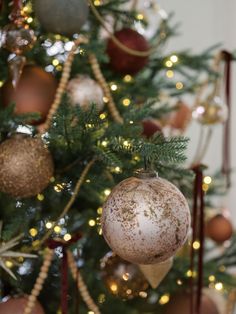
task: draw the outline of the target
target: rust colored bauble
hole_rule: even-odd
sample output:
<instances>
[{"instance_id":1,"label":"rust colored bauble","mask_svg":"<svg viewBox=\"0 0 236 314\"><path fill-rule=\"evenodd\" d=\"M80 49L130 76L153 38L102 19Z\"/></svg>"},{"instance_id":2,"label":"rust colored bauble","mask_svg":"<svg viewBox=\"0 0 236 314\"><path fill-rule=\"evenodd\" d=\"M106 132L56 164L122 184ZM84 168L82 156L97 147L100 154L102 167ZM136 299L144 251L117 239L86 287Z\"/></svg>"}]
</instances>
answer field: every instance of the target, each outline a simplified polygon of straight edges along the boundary
<instances>
[{"instance_id":1,"label":"rust colored bauble","mask_svg":"<svg viewBox=\"0 0 236 314\"><path fill-rule=\"evenodd\" d=\"M27 304L27 296L24 297L12 298L9 299L5 302L0 303L0 314L23 314L24 312L24 310ZM36 301L36 303L31 313L32 314L45 314L45 313L42 307L38 301Z\"/></svg>"},{"instance_id":2,"label":"rust colored bauble","mask_svg":"<svg viewBox=\"0 0 236 314\"><path fill-rule=\"evenodd\" d=\"M138 266L130 263L122 259L117 255L115 253L109 252L104 257L101 261L101 275L104 282L107 288L112 294L117 296L123 299L132 299L138 296L149 287L149 285L141 271L139 270Z\"/></svg>"},{"instance_id":3,"label":"rust colored bauble","mask_svg":"<svg viewBox=\"0 0 236 314\"><path fill-rule=\"evenodd\" d=\"M148 57L135 56L123 51L122 49L118 47L116 43L110 38L107 45L107 53L110 59L110 65L112 69L116 72L123 74L135 74L144 68L148 61ZM126 28L121 30L114 33L114 36L124 45L129 48L140 52L149 50L149 46L147 41L142 35L135 31L128 28Z\"/></svg>"},{"instance_id":4,"label":"rust colored bauble","mask_svg":"<svg viewBox=\"0 0 236 314\"><path fill-rule=\"evenodd\" d=\"M209 220L206 224L206 235L213 240L218 243L222 243L227 240L228 240L232 237L233 231L233 227L230 221L225 217L221 214L219 214Z\"/></svg>"},{"instance_id":5,"label":"rust colored bauble","mask_svg":"<svg viewBox=\"0 0 236 314\"><path fill-rule=\"evenodd\" d=\"M37 121L38 124L44 121L47 115L53 101L57 86L57 83L55 79L52 74L48 73L38 66L30 65L26 65L23 69L23 71L18 83L16 89L14 89L11 79L7 80L1 89L1 100L2 106L6 107L11 104L15 103L15 114L39 113L41 117L40 121Z\"/></svg>"},{"instance_id":6,"label":"rust colored bauble","mask_svg":"<svg viewBox=\"0 0 236 314\"><path fill-rule=\"evenodd\" d=\"M178 294L172 297L169 303L165 306L164 313L165 314L190 314L190 301L191 299L190 294L184 293L180 294ZM220 314L214 302L207 296L203 294L202 299L202 301L200 311L201 314Z\"/></svg>"},{"instance_id":7,"label":"rust colored bauble","mask_svg":"<svg viewBox=\"0 0 236 314\"><path fill-rule=\"evenodd\" d=\"M191 120L192 116L192 111L189 106L184 103L181 101L180 101L176 104L177 108L177 111L172 115L169 123L172 128L177 129L181 131L185 131L188 125Z\"/></svg>"},{"instance_id":8,"label":"rust colored bauble","mask_svg":"<svg viewBox=\"0 0 236 314\"><path fill-rule=\"evenodd\" d=\"M146 119L142 121L143 129L143 133L142 133L145 137L149 138L155 134L156 132L162 133L162 129L160 124L157 120L153 119Z\"/></svg>"},{"instance_id":9,"label":"rust colored bauble","mask_svg":"<svg viewBox=\"0 0 236 314\"><path fill-rule=\"evenodd\" d=\"M22 134L18 134L0 144L0 191L10 195L14 197L25 198L34 196L41 192L48 185L53 174L54 168L52 157L49 151L45 146L41 139L28 136Z\"/></svg>"}]
</instances>

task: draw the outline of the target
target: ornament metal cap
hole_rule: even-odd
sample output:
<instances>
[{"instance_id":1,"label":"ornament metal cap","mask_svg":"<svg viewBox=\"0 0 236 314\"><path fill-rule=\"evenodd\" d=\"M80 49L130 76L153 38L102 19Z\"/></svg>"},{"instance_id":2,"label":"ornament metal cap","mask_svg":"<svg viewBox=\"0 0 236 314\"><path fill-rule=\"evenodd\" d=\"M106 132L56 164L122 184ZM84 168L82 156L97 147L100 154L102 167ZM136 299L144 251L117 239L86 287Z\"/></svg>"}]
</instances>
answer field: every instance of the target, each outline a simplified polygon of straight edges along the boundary
<instances>
[{"instance_id":1,"label":"ornament metal cap","mask_svg":"<svg viewBox=\"0 0 236 314\"><path fill-rule=\"evenodd\" d=\"M158 173L151 169L139 169L134 172L134 176L140 179L148 179L158 177Z\"/></svg>"}]
</instances>

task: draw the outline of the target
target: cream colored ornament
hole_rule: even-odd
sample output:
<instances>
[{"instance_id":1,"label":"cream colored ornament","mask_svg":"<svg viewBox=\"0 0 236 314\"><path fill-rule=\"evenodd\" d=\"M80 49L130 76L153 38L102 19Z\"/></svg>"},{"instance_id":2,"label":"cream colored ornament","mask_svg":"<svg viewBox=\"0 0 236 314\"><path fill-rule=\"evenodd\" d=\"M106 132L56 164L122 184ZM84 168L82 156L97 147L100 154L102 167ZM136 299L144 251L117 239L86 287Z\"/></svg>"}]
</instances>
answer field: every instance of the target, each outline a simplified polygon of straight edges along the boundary
<instances>
[{"instance_id":1,"label":"cream colored ornament","mask_svg":"<svg viewBox=\"0 0 236 314\"><path fill-rule=\"evenodd\" d=\"M104 106L103 98L104 94L102 89L98 83L94 80L87 76L83 75L78 75L78 76L70 80L67 87L67 91L69 95L72 105L80 105L82 109L87 110L89 109L92 104L95 104L98 111L102 110Z\"/></svg>"},{"instance_id":2,"label":"cream colored ornament","mask_svg":"<svg viewBox=\"0 0 236 314\"><path fill-rule=\"evenodd\" d=\"M142 272L149 283L153 289L156 289L168 273L172 267L173 265L173 258L169 258L169 259L160 263L148 265L139 265L139 267Z\"/></svg>"},{"instance_id":3,"label":"cream colored ornament","mask_svg":"<svg viewBox=\"0 0 236 314\"><path fill-rule=\"evenodd\" d=\"M189 231L190 223L190 211L186 200L182 193L172 184L164 179L157 177L155 173L142 171L135 177L131 177L119 183L112 191L104 205L103 210L101 223L104 237L111 248L114 252L124 259L136 264L155 264L164 261L173 256L176 252L185 242Z\"/></svg>"}]
</instances>

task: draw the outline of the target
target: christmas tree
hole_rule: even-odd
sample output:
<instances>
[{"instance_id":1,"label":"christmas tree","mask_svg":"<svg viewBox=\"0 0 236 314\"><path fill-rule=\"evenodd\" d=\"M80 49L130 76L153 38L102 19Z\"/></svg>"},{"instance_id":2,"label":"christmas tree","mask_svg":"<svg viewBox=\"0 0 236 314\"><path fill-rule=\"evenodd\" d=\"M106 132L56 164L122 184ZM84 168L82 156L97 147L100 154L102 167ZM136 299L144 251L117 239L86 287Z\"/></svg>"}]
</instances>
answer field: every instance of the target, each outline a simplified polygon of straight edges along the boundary
<instances>
[{"instance_id":1,"label":"christmas tree","mask_svg":"<svg viewBox=\"0 0 236 314\"><path fill-rule=\"evenodd\" d=\"M169 15L152 0L145 2L117 0L47 0L23 1L1 2L0 98L0 173L1 243L0 248L1 294L0 313L90 313L144 314L159 313L221 313L220 306L225 305L224 312L232 313L235 295L234 288L236 280L227 270L235 263L236 251L231 223L224 214L206 209L212 206L212 196L226 194L230 185L230 168L228 152L230 97L229 85L231 61L235 58L229 53L213 47L197 55L184 51L165 52L166 43L177 34L177 26ZM213 125L224 123L226 155L223 162L223 170L213 177L205 174L206 166L201 164L210 139ZM206 140L201 136L194 161L186 162L186 150L189 140L183 135L193 116L207 131ZM185 104L184 95L191 95L194 104ZM221 88L225 82L226 86L225 105ZM204 240L204 230L212 241ZM205 228L204 216L210 216ZM223 295L229 298L227 306ZM224 81L224 65L227 75Z\"/></svg>"}]
</instances>

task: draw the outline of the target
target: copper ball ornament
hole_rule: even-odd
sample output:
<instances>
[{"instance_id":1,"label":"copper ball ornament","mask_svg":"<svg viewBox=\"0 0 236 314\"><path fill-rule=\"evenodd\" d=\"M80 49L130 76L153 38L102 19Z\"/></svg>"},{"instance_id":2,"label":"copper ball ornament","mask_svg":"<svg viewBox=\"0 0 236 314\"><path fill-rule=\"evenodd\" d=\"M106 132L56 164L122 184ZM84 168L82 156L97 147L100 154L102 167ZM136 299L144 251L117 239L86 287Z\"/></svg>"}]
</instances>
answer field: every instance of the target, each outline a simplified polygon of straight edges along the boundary
<instances>
[{"instance_id":1,"label":"copper ball ornament","mask_svg":"<svg viewBox=\"0 0 236 314\"><path fill-rule=\"evenodd\" d=\"M192 113L192 117L198 121L200 123L204 125L213 125L223 123L227 120L228 116L228 109L226 105L219 96L213 96L215 97L210 97L204 102L203 102L194 108Z\"/></svg>"},{"instance_id":2,"label":"copper ball ornament","mask_svg":"<svg viewBox=\"0 0 236 314\"><path fill-rule=\"evenodd\" d=\"M105 285L111 294L115 295L123 299L132 299L138 296L149 287L149 285L141 271L139 270L138 266L130 263L122 259L117 255L115 253L109 252L104 257L101 261L100 265L101 269L101 275Z\"/></svg>"},{"instance_id":3,"label":"copper ball ornament","mask_svg":"<svg viewBox=\"0 0 236 314\"><path fill-rule=\"evenodd\" d=\"M91 105L95 104L98 111L102 110L104 106L104 102L103 99L104 95L103 91L101 87L96 81L85 75L78 75L78 76L70 80L67 86L67 92L71 101L72 106L73 105L80 105L81 109L88 110L91 106Z\"/></svg>"},{"instance_id":4,"label":"copper ball ornament","mask_svg":"<svg viewBox=\"0 0 236 314\"><path fill-rule=\"evenodd\" d=\"M32 65L26 65L23 69L22 73L16 88L13 87L12 80L10 79L6 81L1 89L1 96L2 106L6 107L15 102L15 114L39 113L41 117L41 120L36 122L28 122L31 123L41 123L45 120L54 98L57 86L56 80L52 74L48 73L38 66Z\"/></svg>"},{"instance_id":5,"label":"copper ball ornament","mask_svg":"<svg viewBox=\"0 0 236 314\"><path fill-rule=\"evenodd\" d=\"M192 111L190 107L188 105L181 101L178 101L176 105L177 109L171 116L169 123L169 125L173 128L181 131L184 132L189 124L191 120L192 116Z\"/></svg>"},{"instance_id":6,"label":"copper ball ornament","mask_svg":"<svg viewBox=\"0 0 236 314\"><path fill-rule=\"evenodd\" d=\"M176 252L185 242L189 231L190 223L190 211L186 200L182 193L172 184L164 179L157 177L155 173L141 172L135 177L131 177L120 182L112 191L104 205L101 222L104 237L111 249L122 258L134 264L155 264L164 261L173 256Z\"/></svg>"},{"instance_id":7,"label":"copper ball ornament","mask_svg":"<svg viewBox=\"0 0 236 314\"><path fill-rule=\"evenodd\" d=\"M190 303L191 297L189 293L181 293L171 297L170 301L164 308L164 314L189 314L190 312ZM200 313L203 314L220 314L215 303L206 295L204 293L202 296L202 301L200 309Z\"/></svg>"},{"instance_id":8,"label":"copper ball ornament","mask_svg":"<svg viewBox=\"0 0 236 314\"><path fill-rule=\"evenodd\" d=\"M40 0L34 0L34 9L36 16L43 27L46 31L67 36L71 36L76 33L79 33L82 26L87 20L89 11L87 1L85 0L46 0L48 1Z\"/></svg>"},{"instance_id":9,"label":"copper ball ornament","mask_svg":"<svg viewBox=\"0 0 236 314\"><path fill-rule=\"evenodd\" d=\"M156 132L162 133L162 129L161 125L157 120L153 119L149 118L151 119L146 119L142 121L143 130L142 134L147 138L149 138L153 136Z\"/></svg>"},{"instance_id":10,"label":"copper ball ornament","mask_svg":"<svg viewBox=\"0 0 236 314\"><path fill-rule=\"evenodd\" d=\"M107 44L107 53L109 57L110 61L110 67L116 72L123 74L135 74L142 70L148 62L148 56L142 57L144 56L135 56L128 53L124 51L110 38ZM149 50L149 45L146 39L140 34L136 31L129 28L125 28L121 30L114 33L114 36L125 46L129 48L140 52L144 52Z\"/></svg>"},{"instance_id":11,"label":"copper ball ornament","mask_svg":"<svg viewBox=\"0 0 236 314\"><path fill-rule=\"evenodd\" d=\"M0 303L0 314L23 314L24 312L24 310L27 304L27 296L23 296L25 297L10 298L5 302ZM45 314L45 313L40 303L36 300L36 302L34 307L32 310L31 314Z\"/></svg>"},{"instance_id":12,"label":"copper ball ornament","mask_svg":"<svg viewBox=\"0 0 236 314\"><path fill-rule=\"evenodd\" d=\"M221 214L219 214L207 221L205 229L206 231L206 235L211 239L218 243L223 243L223 242L228 240L232 237L233 233L233 228L232 224L229 219L228 219L224 216Z\"/></svg>"},{"instance_id":13,"label":"copper ball ornament","mask_svg":"<svg viewBox=\"0 0 236 314\"><path fill-rule=\"evenodd\" d=\"M22 134L18 134L6 140L0 144L0 191L18 198L25 198L34 196L41 192L46 188L49 183L54 171L54 167L52 157L49 151L45 146L41 139L28 136Z\"/></svg>"}]
</instances>

